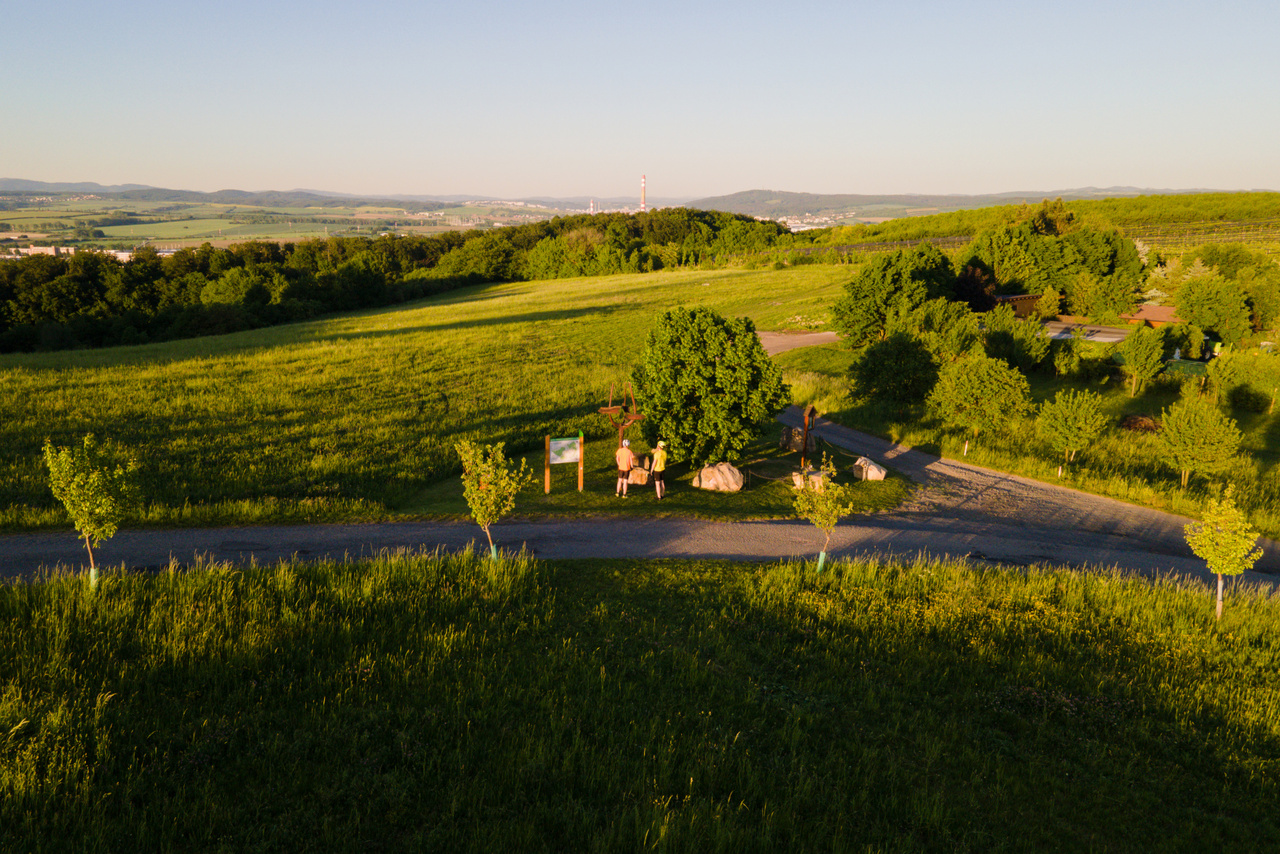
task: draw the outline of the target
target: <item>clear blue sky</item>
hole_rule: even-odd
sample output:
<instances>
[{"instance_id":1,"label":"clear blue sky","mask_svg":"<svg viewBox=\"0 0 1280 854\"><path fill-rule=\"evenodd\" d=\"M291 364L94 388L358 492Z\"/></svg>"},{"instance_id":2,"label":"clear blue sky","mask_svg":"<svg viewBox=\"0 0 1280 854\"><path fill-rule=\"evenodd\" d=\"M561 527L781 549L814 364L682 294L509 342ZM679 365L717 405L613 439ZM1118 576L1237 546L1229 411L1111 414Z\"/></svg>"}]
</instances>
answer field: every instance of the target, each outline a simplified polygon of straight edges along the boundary
<instances>
[{"instance_id":1,"label":"clear blue sky","mask_svg":"<svg viewBox=\"0 0 1280 854\"><path fill-rule=\"evenodd\" d=\"M18 2L2 0L0 176L49 181L129 182L195 190L308 188L355 193L472 194L501 197L635 194L645 172L650 197L699 197L756 188L823 193L977 193L1122 185L1156 188L1280 189L1280 2L924 2L756 2L546 2L509 0L349 2Z\"/></svg>"}]
</instances>

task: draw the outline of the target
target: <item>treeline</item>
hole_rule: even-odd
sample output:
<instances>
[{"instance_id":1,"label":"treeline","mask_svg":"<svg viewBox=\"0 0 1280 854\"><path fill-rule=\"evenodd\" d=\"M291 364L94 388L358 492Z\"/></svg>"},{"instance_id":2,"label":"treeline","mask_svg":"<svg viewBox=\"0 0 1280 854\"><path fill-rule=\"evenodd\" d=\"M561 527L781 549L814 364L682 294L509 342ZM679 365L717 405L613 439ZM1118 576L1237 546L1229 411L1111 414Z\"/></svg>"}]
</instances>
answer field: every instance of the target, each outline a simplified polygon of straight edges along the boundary
<instances>
[{"instance_id":1,"label":"treeline","mask_svg":"<svg viewBox=\"0 0 1280 854\"><path fill-rule=\"evenodd\" d=\"M145 247L126 263L96 252L0 260L0 352L108 346L218 334L309 318L325 313L392 304L471 284L647 271L686 266L713 266L734 258L791 245L792 237L783 225L720 212L670 208L635 215L611 214L574 216L489 231L455 232L432 236L337 237L293 243L249 242L222 249L206 244L164 257Z\"/></svg>"}]
</instances>

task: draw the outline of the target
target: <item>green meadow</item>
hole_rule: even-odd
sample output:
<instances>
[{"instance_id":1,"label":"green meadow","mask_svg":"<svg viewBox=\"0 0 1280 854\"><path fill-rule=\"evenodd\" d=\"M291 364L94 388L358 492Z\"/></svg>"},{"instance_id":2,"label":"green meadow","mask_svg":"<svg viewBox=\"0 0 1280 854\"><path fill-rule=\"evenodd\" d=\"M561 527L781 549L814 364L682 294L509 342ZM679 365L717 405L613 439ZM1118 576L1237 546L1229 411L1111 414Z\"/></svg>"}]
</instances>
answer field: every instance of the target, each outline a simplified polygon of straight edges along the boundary
<instances>
[{"instance_id":1,"label":"green meadow","mask_svg":"<svg viewBox=\"0 0 1280 854\"><path fill-rule=\"evenodd\" d=\"M835 562L821 575L810 565L672 561L585 561L550 564L519 557L391 555L363 563L224 567L106 576L95 593L76 577L0 587L0 849L7 851L923 851L1273 851L1280 847L1280 633L1280 598L1232 588L1222 623L1214 623L1208 589L1191 582L1140 580L1106 572L982 569L947 563Z\"/></svg>"},{"instance_id":2,"label":"green meadow","mask_svg":"<svg viewBox=\"0 0 1280 854\"><path fill-rule=\"evenodd\" d=\"M61 527L67 523L47 487L40 450L45 438L66 446L90 431L132 449L143 463L142 485L147 507L128 524L189 525L386 519L401 515L452 513L431 489L445 480L456 490L457 458L452 445L463 438L506 443L512 453L530 453L537 468L544 435L590 437L588 464L600 472L609 466L612 430L597 410L627 381L659 312L676 305L711 306L729 316L751 316L761 329L804 328L825 316L850 268L811 265L781 270L696 271L533 282L471 288L403 306L236 334L126 348L0 356L0 526L9 531ZM593 507L559 491L545 511L585 512ZM893 503L903 484L872 487L883 493L872 502ZM717 519L725 512L707 497L706 514ZM780 513L743 504L738 512Z\"/></svg>"}]
</instances>

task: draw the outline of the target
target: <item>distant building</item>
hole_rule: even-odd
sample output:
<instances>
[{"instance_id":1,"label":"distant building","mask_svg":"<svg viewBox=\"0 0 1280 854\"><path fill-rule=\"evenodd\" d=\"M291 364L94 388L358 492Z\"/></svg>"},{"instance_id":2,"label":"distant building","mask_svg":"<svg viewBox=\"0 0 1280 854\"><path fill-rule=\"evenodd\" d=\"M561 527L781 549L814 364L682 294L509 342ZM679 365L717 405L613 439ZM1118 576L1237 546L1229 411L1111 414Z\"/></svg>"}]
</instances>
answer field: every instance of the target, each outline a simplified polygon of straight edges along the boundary
<instances>
[{"instance_id":1,"label":"distant building","mask_svg":"<svg viewBox=\"0 0 1280 854\"><path fill-rule=\"evenodd\" d=\"M1153 328L1159 328L1164 326L1178 324L1182 322L1181 318L1177 316L1175 307L1149 304L1141 306L1136 312L1121 315L1121 319L1130 324L1147 326Z\"/></svg>"},{"instance_id":2,"label":"distant building","mask_svg":"<svg viewBox=\"0 0 1280 854\"><path fill-rule=\"evenodd\" d=\"M1026 318L1031 316L1035 313L1035 309L1042 297L1034 294L1021 294L1017 295L999 295L995 297L997 305L1011 305L1017 318Z\"/></svg>"}]
</instances>

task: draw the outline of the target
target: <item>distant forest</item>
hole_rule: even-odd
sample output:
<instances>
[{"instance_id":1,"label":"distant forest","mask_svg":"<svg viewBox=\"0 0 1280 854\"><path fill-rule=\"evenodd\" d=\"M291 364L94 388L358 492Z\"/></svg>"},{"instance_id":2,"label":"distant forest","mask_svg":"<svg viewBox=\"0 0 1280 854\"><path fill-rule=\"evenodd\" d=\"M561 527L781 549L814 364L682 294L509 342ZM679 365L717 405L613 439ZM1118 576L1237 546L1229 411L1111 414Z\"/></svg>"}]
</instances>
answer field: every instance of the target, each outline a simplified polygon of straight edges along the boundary
<instances>
[{"instance_id":1,"label":"distant forest","mask_svg":"<svg viewBox=\"0 0 1280 854\"><path fill-rule=\"evenodd\" d=\"M792 245L794 239L785 226L727 213L668 208L636 215L608 214L575 216L487 231L453 232L428 237L387 235L377 238L334 238L293 243L248 242L221 249L207 244L162 257L151 248L138 249L127 263L91 250L60 256L36 255L0 261L0 352L51 350L131 344L224 333L310 318L326 313L393 304L472 284L649 271L687 266L715 266L743 256Z\"/></svg>"},{"instance_id":2,"label":"distant forest","mask_svg":"<svg viewBox=\"0 0 1280 854\"><path fill-rule=\"evenodd\" d=\"M865 261L868 253L949 238L969 301L976 306L999 294L1032 293L1043 297L1043 316L1063 310L1110 320L1138 304L1149 266L1125 231L1140 227L1236 222L1273 223L1280 219L1280 193L1221 193L1001 206L892 221L874 226L845 226L791 234L784 225L737 214L676 207L635 214L617 213L563 217L519 226L426 236L338 237L292 243L248 242L221 249L207 244L163 257L143 247L126 264L99 252L0 260L0 352L98 347L218 334L305 319L332 312L394 304L472 284L644 272L689 267ZM1261 254L1250 259L1231 305L1253 315L1254 326L1280 316L1280 287L1275 264Z\"/></svg>"}]
</instances>

